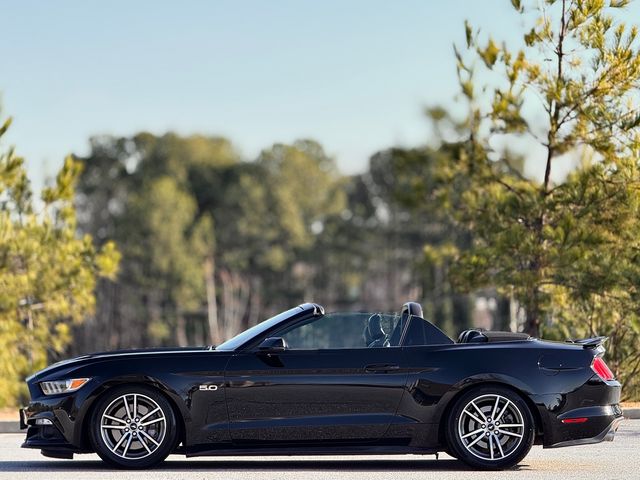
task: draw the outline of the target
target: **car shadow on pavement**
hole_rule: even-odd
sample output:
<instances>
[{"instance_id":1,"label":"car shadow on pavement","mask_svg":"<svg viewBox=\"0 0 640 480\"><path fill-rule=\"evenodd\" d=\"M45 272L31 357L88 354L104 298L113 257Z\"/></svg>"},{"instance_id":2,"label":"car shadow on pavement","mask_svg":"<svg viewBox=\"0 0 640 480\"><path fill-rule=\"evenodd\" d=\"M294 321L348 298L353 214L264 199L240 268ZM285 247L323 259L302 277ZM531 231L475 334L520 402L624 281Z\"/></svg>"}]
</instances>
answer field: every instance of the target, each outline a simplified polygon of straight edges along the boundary
<instances>
[{"instance_id":1,"label":"car shadow on pavement","mask_svg":"<svg viewBox=\"0 0 640 480\"><path fill-rule=\"evenodd\" d=\"M156 472L167 472L184 470L193 471L262 471L266 470L283 471L397 471L468 471L473 470L462 462L449 458L437 460L380 460L376 459L366 460L325 460L321 459L313 460L223 460L184 460L176 461L168 460L152 471ZM46 471L50 472L99 471L114 470L100 461L75 460L75 461L59 460L61 461L0 461L0 472L31 472ZM529 470L528 465L522 464L514 468L514 470Z\"/></svg>"}]
</instances>

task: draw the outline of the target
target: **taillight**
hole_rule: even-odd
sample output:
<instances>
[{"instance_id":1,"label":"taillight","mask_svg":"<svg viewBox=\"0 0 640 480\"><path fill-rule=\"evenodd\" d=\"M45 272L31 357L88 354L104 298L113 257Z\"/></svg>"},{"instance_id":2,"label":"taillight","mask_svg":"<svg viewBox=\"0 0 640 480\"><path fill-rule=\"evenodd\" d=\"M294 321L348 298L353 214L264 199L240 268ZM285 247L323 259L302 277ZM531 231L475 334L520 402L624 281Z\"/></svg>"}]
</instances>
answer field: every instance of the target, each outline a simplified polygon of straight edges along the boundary
<instances>
[{"instance_id":1,"label":"taillight","mask_svg":"<svg viewBox=\"0 0 640 480\"><path fill-rule=\"evenodd\" d=\"M591 365L592 370L604 381L612 380L614 379L614 375L601 357L595 357Z\"/></svg>"}]
</instances>

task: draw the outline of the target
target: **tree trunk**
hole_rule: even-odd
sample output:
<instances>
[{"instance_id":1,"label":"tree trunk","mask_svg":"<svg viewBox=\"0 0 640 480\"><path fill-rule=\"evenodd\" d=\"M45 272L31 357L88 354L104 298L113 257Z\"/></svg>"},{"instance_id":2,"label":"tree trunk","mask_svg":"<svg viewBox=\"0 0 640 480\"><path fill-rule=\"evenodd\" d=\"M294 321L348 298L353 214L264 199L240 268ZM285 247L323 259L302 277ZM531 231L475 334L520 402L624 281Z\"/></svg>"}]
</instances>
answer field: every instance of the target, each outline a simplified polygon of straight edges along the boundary
<instances>
[{"instance_id":1,"label":"tree trunk","mask_svg":"<svg viewBox=\"0 0 640 480\"><path fill-rule=\"evenodd\" d=\"M240 274L232 272L226 269L220 269L220 277L222 288L222 316L221 328L224 338L228 339L240 332L242 330L243 322L249 308L250 294L251 287L245 278Z\"/></svg>"},{"instance_id":2,"label":"tree trunk","mask_svg":"<svg viewBox=\"0 0 640 480\"><path fill-rule=\"evenodd\" d=\"M540 337L540 325L542 313L540 294L539 287L535 286L529 296L525 308L526 318L524 326L524 332L534 337Z\"/></svg>"},{"instance_id":3,"label":"tree trunk","mask_svg":"<svg viewBox=\"0 0 640 480\"><path fill-rule=\"evenodd\" d=\"M251 289L250 298L249 312L248 323L248 327L253 326L260 322L260 317L262 306L262 302L260 292L261 291L259 278L254 276L250 281L250 291Z\"/></svg>"},{"instance_id":4,"label":"tree trunk","mask_svg":"<svg viewBox=\"0 0 640 480\"><path fill-rule=\"evenodd\" d=\"M186 328L186 320L180 308L178 308L176 314L176 338L179 346L182 347L187 346L188 342Z\"/></svg>"},{"instance_id":5,"label":"tree trunk","mask_svg":"<svg viewBox=\"0 0 640 480\"><path fill-rule=\"evenodd\" d=\"M208 256L205 260L204 265L204 269L207 303L207 312L209 335L209 340L212 345L218 345L221 341L218 320L218 315L216 294L215 271L215 261L213 256Z\"/></svg>"}]
</instances>

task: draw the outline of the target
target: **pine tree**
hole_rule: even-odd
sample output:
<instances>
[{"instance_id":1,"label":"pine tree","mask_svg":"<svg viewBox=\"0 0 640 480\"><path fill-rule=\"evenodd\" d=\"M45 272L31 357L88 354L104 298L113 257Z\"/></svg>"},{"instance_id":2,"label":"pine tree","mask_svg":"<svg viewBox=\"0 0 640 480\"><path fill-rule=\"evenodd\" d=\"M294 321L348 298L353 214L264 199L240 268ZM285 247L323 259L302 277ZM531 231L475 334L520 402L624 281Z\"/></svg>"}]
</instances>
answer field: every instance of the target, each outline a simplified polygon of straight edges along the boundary
<instances>
[{"instance_id":1,"label":"pine tree","mask_svg":"<svg viewBox=\"0 0 640 480\"><path fill-rule=\"evenodd\" d=\"M91 237L86 235L79 237L76 232L76 217L73 203L75 183L80 172L79 164L67 157L53 184L43 190L40 201L34 201L23 159L10 149L0 155L0 363L2 374L0 378L0 406L13 405L25 399L26 387L23 381L26 376L42 368L63 353L71 340L71 326L81 322L94 308L94 289L98 277L115 278L120 254L113 243L107 243L98 252L93 246ZM4 136L11 122L8 118L0 129L0 140Z\"/></svg>"},{"instance_id":2,"label":"pine tree","mask_svg":"<svg viewBox=\"0 0 640 480\"><path fill-rule=\"evenodd\" d=\"M524 330L533 335L560 336L610 335L610 360L626 387L628 397L638 385L634 375L640 370L640 289L640 111L637 106L640 83L640 53L638 47L638 28L621 22L621 12L629 2L622 0L552 0L528 3L512 0L514 8L531 27L525 31L521 48L501 43L465 22L466 49L454 48L462 98L469 109L464 122L455 124L455 131L465 133L456 139L457 153L439 170L439 183L428 192L429 198L438 200L469 233L473 243L467 250L450 250L457 287L468 290L495 286L501 294L514 299L527 315ZM538 143L543 154L539 178L526 177L513 164L509 150L496 148L516 140L531 145ZM580 165L563 180L554 174L560 160L569 158L580 159ZM432 111L439 124L447 118L440 109Z\"/></svg>"}]
</instances>

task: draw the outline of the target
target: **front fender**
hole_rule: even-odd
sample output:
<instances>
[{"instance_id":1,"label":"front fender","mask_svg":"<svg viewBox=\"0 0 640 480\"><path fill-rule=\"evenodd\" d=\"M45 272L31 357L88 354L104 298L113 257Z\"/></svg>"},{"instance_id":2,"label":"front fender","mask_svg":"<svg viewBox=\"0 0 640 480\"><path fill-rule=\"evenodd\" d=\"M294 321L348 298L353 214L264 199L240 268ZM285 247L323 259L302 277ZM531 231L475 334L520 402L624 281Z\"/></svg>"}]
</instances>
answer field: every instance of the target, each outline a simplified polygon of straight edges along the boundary
<instances>
[{"instance_id":1,"label":"front fender","mask_svg":"<svg viewBox=\"0 0 640 480\"><path fill-rule=\"evenodd\" d=\"M191 421L191 413L183 397L172 387L165 381L157 376L137 374L126 374L108 378L94 378L91 383L95 383L94 388L88 392L84 398L77 398L78 407L75 417L70 418L73 422L73 434L66 440L80 448L85 449L89 447L89 443L86 426L86 422L90 420L97 404L96 400L106 392L112 388L130 384L140 384L154 388L158 390L168 397L173 406L177 409L176 413L185 428Z\"/></svg>"}]
</instances>

